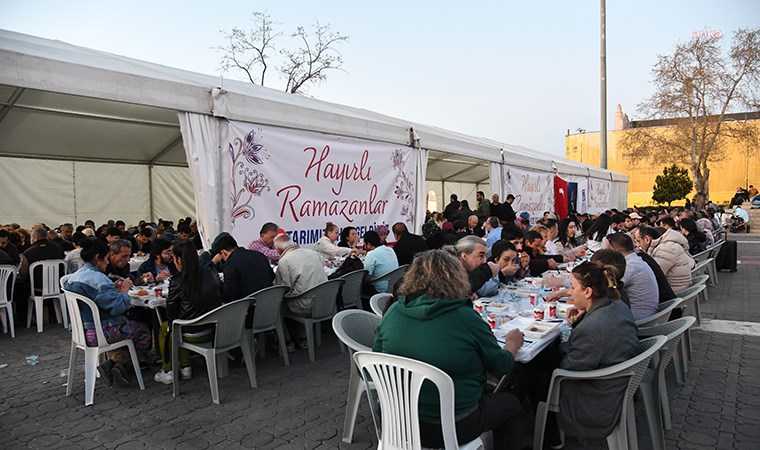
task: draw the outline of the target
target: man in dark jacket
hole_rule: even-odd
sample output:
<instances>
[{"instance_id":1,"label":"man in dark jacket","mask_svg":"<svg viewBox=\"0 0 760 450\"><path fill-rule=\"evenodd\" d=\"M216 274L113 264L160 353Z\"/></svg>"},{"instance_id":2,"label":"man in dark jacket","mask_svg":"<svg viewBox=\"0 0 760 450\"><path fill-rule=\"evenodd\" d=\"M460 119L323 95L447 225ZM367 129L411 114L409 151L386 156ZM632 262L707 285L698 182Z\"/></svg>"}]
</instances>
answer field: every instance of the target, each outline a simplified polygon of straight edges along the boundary
<instances>
[{"instance_id":1,"label":"man in dark jacket","mask_svg":"<svg viewBox=\"0 0 760 450\"><path fill-rule=\"evenodd\" d=\"M407 227L403 222L398 222L391 227L396 241L396 243L393 248L398 260L398 264L401 265L411 264L414 256L418 253L428 250L427 244L425 240L422 236L416 235L409 232Z\"/></svg>"},{"instance_id":2,"label":"man in dark jacket","mask_svg":"<svg viewBox=\"0 0 760 450\"><path fill-rule=\"evenodd\" d=\"M448 219L453 222L458 220L462 220L466 223L469 219L470 215L471 216L476 214L470 209L469 204L467 200L461 200L459 208L456 212L453 219Z\"/></svg>"},{"instance_id":3,"label":"man in dark jacket","mask_svg":"<svg viewBox=\"0 0 760 450\"><path fill-rule=\"evenodd\" d=\"M515 198L513 194L508 194L504 203L502 203L502 206L504 222L502 225L503 227L505 223L508 224L513 224L517 218L516 214L512 208L512 204ZM500 220L502 219L502 216L499 216Z\"/></svg>"},{"instance_id":4,"label":"man in dark jacket","mask_svg":"<svg viewBox=\"0 0 760 450\"><path fill-rule=\"evenodd\" d=\"M0 250L4 251L8 256L10 260L11 265L18 266L20 262L20 258L17 245L10 243L10 233L5 229L0 229Z\"/></svg>"},{"instance_id":5,"label":"man in dark jacket","mask_svg":"<svg viewBox=\"0 0 760 450\"><path fill-rule=\"evenodd\" d=\"M460 203L456 194L451 194L450 198L450 202L445 208L443 212L444 217L449 221L453 221L454 216L457 212L460 206Z\"/></svg>"},{"instance_id":6,"label":"man in dark jacket","mask_svg":"<svg viewBox=\"0 0 760 450\"><path fill-rule=\"evenodd\" d=\"M272 286L275 275L267 257L259 252L249 250L238 246L236 241L230 234L216 241L211 250L214 260L220 259L224 260L223 270L222 301L228 303L245 297L259 290Z\"/></svg>"},{"instance_id":7,"label":"man in dark jacket","mask_svg":"<svg viewBox=\"0 0 760 450\"><path fill-rule=\"evenodd\" d=\"M29 270L31 265L36 262L46 260L63 260L65 256L63 249L58 245L52 242L47 239L47 229L40 227L33 229L30 235L30 241L32 245L21 255L16 289L14 296L18 300L23 299L29 295L30 291L30 277L34 275L35 285L39 294L41 294L42 282L42 272L41 268L37 268L34 274L30 274ZM28 302L24 300L22 301L16 301L15 310L17 317L21 320L25 320L27 315ZM65 264L62 263L59 274L63 276L65 269Z\"/></svg>"}]
</instances>

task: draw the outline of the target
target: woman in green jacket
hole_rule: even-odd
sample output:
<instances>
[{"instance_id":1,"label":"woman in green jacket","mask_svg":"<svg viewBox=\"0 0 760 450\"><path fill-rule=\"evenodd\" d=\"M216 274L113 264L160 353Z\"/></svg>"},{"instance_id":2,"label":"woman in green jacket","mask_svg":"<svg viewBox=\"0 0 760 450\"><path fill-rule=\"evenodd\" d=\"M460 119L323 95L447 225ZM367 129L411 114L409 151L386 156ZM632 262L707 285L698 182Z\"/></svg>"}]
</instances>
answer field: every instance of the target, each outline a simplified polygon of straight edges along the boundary
<instances>
[{"instance_id":1,"label":"woman in green jacket","mask_svg":"<svg viewBox=\"0 0 760 450\"><path fill-rule=\"evenodd\" d=\"M399 286L399 300L389 308L376 332L373 350L406 357L425 362L443 370L452 378L455 389L455 408L457 437L460 442L469 442L487 430L493 430L494 449L521 449L521 406L516 397L510 393L484 393L487 371L499 375L507 374L512 368L514 356L523 343L523 335L518 329L508 333L504 347L500 347L489 327L473 308L469 296L469 284L466 271L454 256L442 250L431 250L417 255ZM422 386L419 403L421 440L425 447L441 448L443 444L440 423L440 407L437 389L429 382Z\"/></svg>"}]
</instances>

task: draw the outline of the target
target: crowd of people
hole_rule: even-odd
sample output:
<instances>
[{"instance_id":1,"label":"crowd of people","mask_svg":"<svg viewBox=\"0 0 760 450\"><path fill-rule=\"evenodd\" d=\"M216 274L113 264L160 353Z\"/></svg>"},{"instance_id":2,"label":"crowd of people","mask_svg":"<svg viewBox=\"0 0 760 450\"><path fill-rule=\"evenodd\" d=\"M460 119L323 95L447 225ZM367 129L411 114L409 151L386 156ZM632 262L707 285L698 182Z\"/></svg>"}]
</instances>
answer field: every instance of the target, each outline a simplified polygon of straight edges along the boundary
<instances>
[{"instance_id":1,"label":"crowd of people","mask_svg":"<svg viewBox=\"0 0 760 450\"><path fill-rule=\"evenodd\" d=\"M226 231L215 237L209 251L203 252L196 225L188 217L179 221L176 232L170 220L127 227L123 221L112 221L96 229L92 220L78 227L66 223L54 230L38 223L29 232L13 224L0 228L0 263L19 266L16 309L21 324L26 315L30 263L47 259L65 260L64 273L70 273L66 288L91 298L98 306L106 340L132 339L138 351L138 362L129 361L128 355L113 351L98 369L106 382L132 386L130 364L150 365L153 332L159 339L161 369L153 376L157 382L171 384L173 370L180 370L183 378L192 377L188 353L180 352L179 369L171 359L171 321L192 318L273 285L288 286L283 307L293 314L309 316L313 299L301 295L327 280L326 261L367 270L362 287L363 307L369 310L369 296L392 289L394 296L376 333L374 349L417 359L440 367L452 377L456 390L457 433L464 442L492 428L497 448L519 448L523 398L535 403L545 397L552 368L587 370L609 366L638 353L635 322L656 312L660 303L671 299L691 284L692 257L714 243L723 226L708 203L704 210L680 209L653 211L611 209L600 214L572 213L563 218L546 211L541 218L514 212L512 194L502 204L496 193L489 202L479 190L474 208L453 194L443 212L428 212L421 235L414 234L403 221L359 234L355 227L326 222L323 235L312 249L298 245L272 221L263 225L257 238L243 247ZM501 284L539 275L590 254L592 261L576 266L569 278L544 276L544 284L558 288L546 300L566 297L575 305L567 317L574 328L568 345L553 347L522 369L507 393L484 393L486 372L503 375L512 371L524 337L517 329L507 335L505 345L499 345L489 328L471 306L475 298L495 295ZM568 415L550 417L546 434L549 445L559 446L559 429L584 436L605 436L614 424L613 412L622 388L613 384L572 390L562 401L577 402ZM156 325L145 308L130 308L129 288L170 281L164 322ZM421 396L422 437L426 447L442 445L436 395L424 387ZM286 325L287 351L307 348L302 327ZM407 263L407 274L394 286L376 279ZM201 327L182 337L199 343L212 338L213 327ZM97 340L90 313L82 308L88 342ZM129 269L131 257L147 257L135 272ZM250 308L245 325L250 329L256 309ZM337 266L336 276L347 272Z\"/></svg>"}]
</instances>

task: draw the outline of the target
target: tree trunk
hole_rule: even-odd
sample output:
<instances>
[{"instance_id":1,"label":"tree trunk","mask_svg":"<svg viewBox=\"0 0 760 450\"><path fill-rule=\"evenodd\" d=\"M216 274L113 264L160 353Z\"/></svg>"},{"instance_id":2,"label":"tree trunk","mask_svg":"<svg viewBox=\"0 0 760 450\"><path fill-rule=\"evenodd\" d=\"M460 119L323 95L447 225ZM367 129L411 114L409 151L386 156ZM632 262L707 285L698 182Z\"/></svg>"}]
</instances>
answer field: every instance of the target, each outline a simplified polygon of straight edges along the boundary
<instances>
[{"instance_id":1,"label":"tree trunk","mask_svg":"<svg viewBox=\"0 0 760 450\"><path fill-rule=\"evenodd\" d=\"M694 185L696 192L693 202L697 210L701 210L707 202L709 198L709 178L710 172L709 168L705 167L700 168L698 165L695 169L694 165L692 168L692 173L694 177Z\"/></svg>"}]
</instances>

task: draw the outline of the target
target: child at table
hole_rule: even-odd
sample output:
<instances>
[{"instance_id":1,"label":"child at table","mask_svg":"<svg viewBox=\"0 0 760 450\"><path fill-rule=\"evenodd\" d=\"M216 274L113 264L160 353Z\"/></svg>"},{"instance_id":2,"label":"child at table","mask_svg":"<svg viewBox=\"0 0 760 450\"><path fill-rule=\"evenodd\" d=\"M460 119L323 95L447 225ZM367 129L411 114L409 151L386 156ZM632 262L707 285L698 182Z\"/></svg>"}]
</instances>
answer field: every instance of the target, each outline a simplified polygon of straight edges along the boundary
<instances>
[{"instance_id":1,"label":"child at table","mask_svg":"<svg viewBox=\"0 0 760 450\"><path fill-rule=\"evenodd\" d=\"M492 254L494 261L499 267L498 277L500 282L505 283L516 281L518 274L522 271L521 262L518 256L517 249L510 241L500 240L495 243L492 248Z\"/></svg>"}]
</instances>

